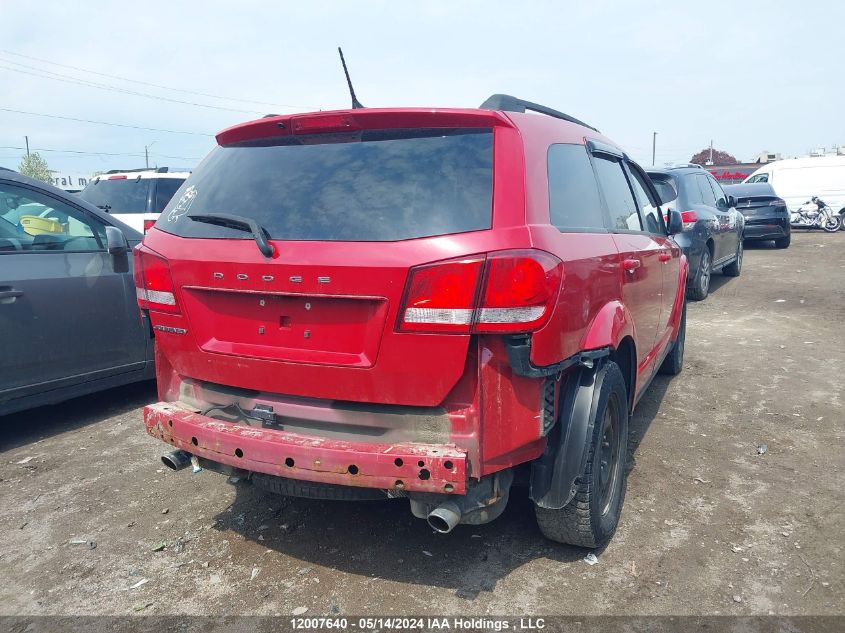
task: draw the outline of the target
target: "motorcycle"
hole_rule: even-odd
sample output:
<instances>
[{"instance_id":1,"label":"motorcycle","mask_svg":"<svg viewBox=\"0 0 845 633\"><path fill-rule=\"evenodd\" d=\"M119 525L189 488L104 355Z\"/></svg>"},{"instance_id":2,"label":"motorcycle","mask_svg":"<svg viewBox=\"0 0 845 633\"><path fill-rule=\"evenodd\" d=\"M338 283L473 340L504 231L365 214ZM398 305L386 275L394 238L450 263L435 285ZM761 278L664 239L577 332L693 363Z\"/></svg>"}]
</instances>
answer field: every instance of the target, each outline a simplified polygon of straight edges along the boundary
<instances>
[{"instance_id":1,"label":"motorcycle","mask_svg":"<svg viewBox=\"0 0 845 633\"><path fill-rule=\"evenodd\" d=\"M792 227L799 228L820 228L827 232L835 232L839 230L842 222L842 218L833 212L831 208L823 201L819 197L813 196L810 201L805 202L796 212L791 212L790 217L790 223Z\"/></svg>"}]
</instances>

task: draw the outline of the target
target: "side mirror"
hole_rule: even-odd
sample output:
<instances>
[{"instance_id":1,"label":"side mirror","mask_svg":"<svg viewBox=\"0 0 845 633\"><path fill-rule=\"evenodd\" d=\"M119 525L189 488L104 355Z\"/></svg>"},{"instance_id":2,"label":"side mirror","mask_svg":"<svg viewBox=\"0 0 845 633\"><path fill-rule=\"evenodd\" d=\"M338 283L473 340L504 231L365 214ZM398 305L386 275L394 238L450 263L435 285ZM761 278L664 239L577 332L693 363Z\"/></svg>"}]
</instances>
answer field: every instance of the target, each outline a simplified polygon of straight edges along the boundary
<instances>
[{"instance_id":1,"label":"side mirror","mask_svg":"<svg viewBox=\"0 0 845 633\"><path fill-rule=\"evenodd\" d=\"M118 228L111 226L105 227L107 246L107 252L111 255L113 270L116 273L125 273L129 271L129 243L124 233Z\"/></svg>"},{"instance_id":2,"label":"side mirror","mask_svg":"<svg viewBox=\"0 0 845 633\"><path fill-rule=\"evenodd\" d=\"M681 214L679 211L673 209L669 210L668 229L669 236L678 234L683 231L683 222Z\"/></svg>"},{"instance_id":3,"label":"side mirror","mask_svg":"<svg viewBox=\"0 0 845 633\"><path fill-rule=\"evenodd\" d=\"M127 238L121 230L112 226L108 226L105 228L107 244L107 250L109 254L114 256L127 254L129 250L129 246Z\"/></svg>"},{"instance_id":4,"label":"side mirror","mask_svg":"<svg viewBox=\"0 0 845 633\"><path fill-rule=\"evenodd\" d=\"M736 197L732 195L728 195L727 198L727 204L728 208L735 208L737 205L737 201Z\"/></svg>"}]
</instances>

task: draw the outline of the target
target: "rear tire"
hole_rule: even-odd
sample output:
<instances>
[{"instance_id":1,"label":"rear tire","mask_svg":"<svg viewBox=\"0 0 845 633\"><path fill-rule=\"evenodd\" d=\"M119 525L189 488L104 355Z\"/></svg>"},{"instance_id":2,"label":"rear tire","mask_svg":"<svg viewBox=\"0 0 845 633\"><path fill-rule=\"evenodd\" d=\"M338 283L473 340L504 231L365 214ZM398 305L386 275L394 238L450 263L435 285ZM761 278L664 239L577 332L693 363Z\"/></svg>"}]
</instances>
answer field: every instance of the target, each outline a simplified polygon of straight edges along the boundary
<instances>
[{"instance_id":1,"label":"rear tire","mask_svg":"<svg viewBox=\"0 0 845 633\"><path fill-rule=\"evenodd\" d=\"M682 310L681 319L678 334L675 341L672 345L672 349L659 368L659 373L667 375L677 375L682 371L683 365L685 342L686 320L687 307L685 300Z\"/></svg>"},{"instance_id":2,"label":"rear tire","mask_svg":"<svg viewBox=\"0 0 845 633\"><path fill-rule=\"evenodd\" d=\"M694 300L699 301L705 299L709 293L710 279L712 272L712 254L706 245L701 255L701 259L693 281L688 290L688 295Z\"/></svg>"},{"instance_id":3,"label":"rear tire","mask_svg":"<svg viewBox=\"0 0 845 633\"><path fill-rule=\"evenodd\" d=\"M730 277L736 277L740 276L742 267L744 250L742 241L740 239L736 255L736 259L730 264L723 268L723 274Z\"/></svg>"},{"instance_id":4,"label":"rear tire","mask_svg":"<svg viewBox=\"0 0 845 633\"><path fill-rule=\"evenodd\" d=\"M608 542L616 530L625 495L628 428L628 401L625 380L618 366L613 361L607 361L601 366L596 377L596 387L587 459L584 471L576 481L576 494L567 505L559 509L551 509L535 506L535 513L540 531L547 538L556 542L591 548L599 547Z\"/></svg>"},{"instance_id":5,"label":"rear tire","mask_svg":"<svg viewBox=\"0 0 845 633\"><path fill-rule=\"evenodd\" d=\"M832 215L822 225L822 229L827 232L833 233L839 230L841 226L841 217Z\"/></svg>"},{"instance_id":6,"label":"rear tire","mask_svg":"<svg viewBox=\"0 0 845 633\"><path fill-rule=\"evenodd\" d=\"M784 237L774 240L775 247L779 249L785 249L789 247L791 242L791 234L789 234Z\"/></svg>"}]
</instances>

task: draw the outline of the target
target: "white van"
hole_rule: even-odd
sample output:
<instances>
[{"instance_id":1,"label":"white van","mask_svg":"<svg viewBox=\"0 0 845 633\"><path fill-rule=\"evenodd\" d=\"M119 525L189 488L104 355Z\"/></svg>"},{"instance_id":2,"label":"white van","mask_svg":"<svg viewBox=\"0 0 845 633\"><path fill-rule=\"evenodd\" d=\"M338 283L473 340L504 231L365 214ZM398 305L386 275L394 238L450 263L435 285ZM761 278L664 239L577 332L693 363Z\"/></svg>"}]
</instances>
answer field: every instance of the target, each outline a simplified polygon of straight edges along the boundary
<instances>
[{"instance_id":1,"label":"white van","mask_svg":"<svg viewBox=\"0 0 845 633\"><path fill-rule=\"evenodd\" d=\"M833 212L845 216L845 156L819 156L780 160L764 164L742 182L747 183L769 182L778 196L785 201L790 211L796 211L813 196L817 196L829 205Z\"/></svg>"}]
</instances>

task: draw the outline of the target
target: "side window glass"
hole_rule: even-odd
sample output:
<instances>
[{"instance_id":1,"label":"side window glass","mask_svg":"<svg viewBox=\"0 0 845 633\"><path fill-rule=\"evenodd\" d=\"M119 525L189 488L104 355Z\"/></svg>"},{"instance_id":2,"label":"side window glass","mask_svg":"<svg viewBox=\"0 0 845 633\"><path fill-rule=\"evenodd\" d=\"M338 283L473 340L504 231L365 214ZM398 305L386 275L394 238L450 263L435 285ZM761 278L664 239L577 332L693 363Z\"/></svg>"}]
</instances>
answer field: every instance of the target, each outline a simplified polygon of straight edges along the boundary
<instances>
[{"instance_id":1,"label":"side window glass","mask_svg":"<svg viewBox=\"0 0 845 633\"><path fill-rule=\"evenodd\" d=\"M167 204L185 180L174 178L161 178L156 180L156 187L155 200L153 212L157 213L161 213Z\"/></svg>"},{"instance_id":2,"label":"side window glass","mask_svg":"<svg viewBox=\"0 0 845 633\"><path fill-rule=\"evenodd\" d=\"M643 230L639 213L626 177L621 164L618 160L596 157L595 163L598 180L609 210L611 224L609 228L613 230L628 230L639 231Z\"/></svg>"},{"instance_id":3,"label":"side window glass","mask_svg":"<svg viewBox=\"0 0 845 633\"><path fill-rule=\"evenodd\" d=\"M727 209L727 197L723 190L719 184L715 179L707 177L716 199L716 206L722 209Z\"/></svg>"},{"instance_id":4,"label":"side window glass","mask_svg":"<svg viewBox=\"0 0 845 633\"><path fill-rule=\"evenodd\" d=\"M715 196L709 182L709 178L702 174L696 174L695 179L701 194L703 204L708 206L715 207L717 206Z\"/></svg>"},{"instance_id":5,"label":"side window glass","mask_svg":"<svg viewBox=\"0 0 845 633\"><path fill-rule=\"evenodd\" d=\"M654 234L665 234L660 218L660 213L658 208L651 201L647 193L646 187L638 171L631 169L632 180L631 183L642 219L645 225L645 230Z\"/></svg>"},{"instance_id":6,"label":"side window glass","mask_svg":"<svg viewBox=\"0 0 845 633\"><path fill-rule=\"evenodd\" d=\"M570 229L606 231L605 222L594 173L585 146L573 144L556 144L549 148L548 157L549 207L551 223L562 231Z\"/></svg>"},{"instance_id":7,"label":"side window glass","mask_svg":"<svg viewBox=\"0 0 845 633\"><path fill-rule=\"evenodd\" d=\"M696 177L691 175L685 175L678 178L679 179L684 196L683 197L684 201L681 205L700 205L705 203Z\"/></svg>"},{"instance_id":8,"label":"side window glass","mask_svg":"<svg viewBox=\"0 0 845 633\"><path fill-rule=\"evenodd\" d=\"M86 213L50 196L26 188L8 184L0 184L0 221L0 240L8 240L14 245L16 251L103 251L106 241L104 224L90 217ZM6 248L0 248L0 252L7 252Z\"/></svg>"}]
</instances>

